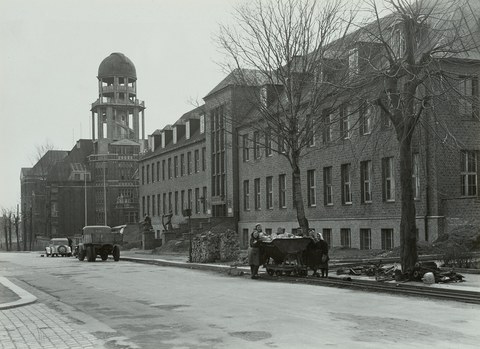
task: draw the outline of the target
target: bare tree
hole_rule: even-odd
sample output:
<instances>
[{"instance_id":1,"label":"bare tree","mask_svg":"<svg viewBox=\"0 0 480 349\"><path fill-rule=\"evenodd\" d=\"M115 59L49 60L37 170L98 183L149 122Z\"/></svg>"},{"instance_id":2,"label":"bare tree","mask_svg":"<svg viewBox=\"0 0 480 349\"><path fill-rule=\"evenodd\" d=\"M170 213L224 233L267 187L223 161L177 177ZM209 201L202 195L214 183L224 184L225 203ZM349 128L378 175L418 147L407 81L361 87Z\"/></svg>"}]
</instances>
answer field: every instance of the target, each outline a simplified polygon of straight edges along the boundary
<instances>
[{"instance_id":1,"label":"bare tree","mask_svg":"<svg viewBox=\"0 0 480 349\"><path fill-rule=\"evenodd\" d=\"M325 1L305 0L265 1L257 0L235 9L235 27L222 26L218 40L221 48L227 57L224 67L232 75L236 85L253 87L246 98L251 108L250 119L230 120L236 126L245 125L265 136L263 146L277 145L270 148L286 158L292 170L294 199L298 223L304 233L308 230L309 224L305 214L301 180L301 159L312 150L311 144L316 134L320 134L325 115L322 110L332 110L338 107L335 99L343 85L341 80L346 76L344 67L335 56L341 54L341 44L334 51L328 48L329 43L340 40L348 30L352 17L340 0ZM255 139L256 144L260 144L261 140Z\"/></svg>"},{"instance_id":2,"label":"bare tree","mask_svg":"<svg viewBox=\"0 0 480 349\"><path fill-rule=\"evenodd\" d=\"M363 63L369 67L368 74L360 75L351 88L357 90L362 85L365 96L370 95L393 125L399 146L401 201L400 246L402 267L404 271L412 270L417 260L416 213L412 182L413 165L412 160L412 142L418 129L422 128L430 132L438 128L430 123L442 124L434 117L436 110L435 103L446 98L451 98L451 105L456 105L458 110L459 95L465 99L465 93L458 89L465 77L458 79L458 72L453 74L446 68L449 63L462 61L467 65L479 67L480 60L479 51L480 43L478 14L479 10L478 2L465 0L452 1L438 0L386 0L385 4L393 13L383 18L376 1L370 0L368 9L373 16L373 22L367 25L362 25L354 39L377 44L379 55L373 59L365 59ZM470 86L470 114L478 118L478 75L474 86ZM441 137L453 136L445 126Z\"/></svg>"}]
</instances>

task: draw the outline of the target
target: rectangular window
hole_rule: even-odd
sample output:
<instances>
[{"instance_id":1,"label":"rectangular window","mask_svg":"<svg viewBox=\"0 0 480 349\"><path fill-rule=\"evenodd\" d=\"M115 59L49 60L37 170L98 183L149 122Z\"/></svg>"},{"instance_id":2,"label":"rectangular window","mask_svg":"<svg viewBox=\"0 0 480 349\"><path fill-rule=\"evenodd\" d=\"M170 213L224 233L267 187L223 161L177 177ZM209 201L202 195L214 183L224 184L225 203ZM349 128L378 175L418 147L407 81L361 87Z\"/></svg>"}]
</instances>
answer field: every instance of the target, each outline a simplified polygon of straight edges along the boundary
<instances>
[{"instance_id":1,"label":"rectangular window","mask_svg":"<svg viewBox=\"0 0 480 349\"><path fill-rule=\"evenodd\" d=\"M175 215L178 215L178 206L179 202L178 191L175 191L174 198L174 209Z\"/></svg>"},{"instance_id":2,"label":"rectangular window","mask_svg":"<svg viewBox=\"0 0 480 349\"><path fill-rule=\"evenodd\" d=\"M202 135L205 131L205 115L203 114L201 115L200 116L200 132Z\"/></svg>"},{"instance_id":3,"label":"rectangular window","mask_svg":"<svg viewBox=\"0 0 480 349\"><path fill-rule=\"evenodd\" d=\"M195 188L195 213L198 214L200 213L200 188Z\"/></svg>"},{"instance_id":4,"label":"rectangular window","mask_svg":"<svg viewBox=\"0 0 480 349\"><path fill-rule=\"evenodd\" d=\"M315 170L308 170L307 173L307 202L309 207L315 207L316 205L316 197Z\"/></svg>"},{"instance_id":5,"label":"rectangular window","mask_svg":"<svg viewBox=\"0 0 480 349\"><path fill-rule=\"evenodd\" d=\"M185 158L184 154L181 154L180 157L180 176L184 176L185 174Z\"/></svg>"},{"instance_id":6,"label":"rectangular window","mask_svg":"<svg viewBox=\"0 0 480 349\"><path fill-rule=\"evenodd\" d=\"M381 246L382 250L391 250L394 248L393 237L393 229L381 229Z\"/></svg>"},{"instance_id":7,"label":"rectangular window","mask_svg":"<svg viewBox=\"0 0 480 349\"><path fill-rule=\"evenodd\" d=\"M322 116L323 123L322 127L323 131L322 136L322 141L325 145L333 140L332 125L333 113L332 115L331 109L327 109L323 111L323 118Z\"/></svg>"},{"instance_id":8,"label":"rectangular window","mask_svg":"<svg viewBox=\"0 0 480 349\"><path fill-rule=\"evenodd\" d=\"M324 228L323 230L322 228L322 234L324 239L330 247L332 244L332 229L328 228Z\"/></svg>"},{"instance_id":9,"label":"rectangular window","mask_svg":"<svg viewBox=\"0 0 480 349\"><path fill-rule=\"evenodd\" d=\"M351 135L350 128L350 124L349 109L347 106L343 105L340 108L340 133L342 138L345 139L349 139Z\"/></svg>"},{"instance_id":10,"label":"rectangular window","mask_svg":"<svg viewBox=\"0 0 480 349\"><path fill-rule=\"evenodd\" d=\"M185 190L181 190L181 205L182 213L185 208Z\"/></svg>"},{"instance_id":11,"label":"rectangular window","mask_svg":"<svg viewBox=\"0 0 480 349\"><path fill-rule=\"evenodd\" d=\"M362 203L371 203L372 201L372 197L371 193L372 187L371 188L372 170L372 161L364 161L360 163L361 171L361 195Z\"/></svg>"},{"instance_id":12,"label":"rectangular window","mask_svg":"<svg viewBox=\"0 0 480 349\"><path fill-rule=\"evenodd\" d=\"M412 167L413 165L412 177L413 195L415 200L419 200L420 198L420 186L419 165L419 155L418 153L414 153L412 157Z\"/></svg>"},{"instance_id":13,"label":"rectangular window","mask_svg":"<svg viewBox=\"0 0 480 349\"><path fill-rule=\"evenodd\" d=\"M463 150L461 153L461 196L477 196L477 172L477 154L475 151L471 151Z\"/></svg>"},{"instance_id":14,"label":"rectangular window","mask_svg":"<svg viewBox=\"0 0 480 349\"><path fill-rule=\"evenodd\" d=\"M188 209L192 209L192 189L188 189L187 196L187 207Z\"/></svg>"},{"instance_id":15,"label":"rectangular window","mask_svg":"<svg viewBox=\"0 0 480 349\"><path fill-rule=\"evenodd\" d=\"M333 205L332 186L332 167L324 167L323 171L324 191L324 205Z\"/></svg>"},{"instance_id":16,"label":"rectangular window","mask_svg":"<svg viewBox=\"0 0 480 349\"><path fill-rule=\"evenodd\" d=\"M192 163L191 152L187 152L187 174L189 174L190 176L192 169Z\"/></svg>"},{"instance_id":17,"label":"rectangular window","mask_svg":"<svg viewBox=\"0 0 480 349\"><path fill-rule=\"evenodd\" d=\"M395 191L394 168L394 157L382 158L382 174L383 180L382 182L383 200L389 202L395 201Z\"/></svg>"},{"instance_id":18,"label":"rectangular window","mask_svg":"<svg viewBox=\"0 0 480 349\"><path fill-rule=\"evenodd\" d=\"M461 81L460 81L458 91L460 95L459 102L459 113L464 116L471 118L479 118L479 89L478 76L460 76Z\"/></svg>"},{"instance_id":19,"label":"rectangular window","mask_svg":"<svg viewBox=\"0 0 480 349\"><path fill-rule=\"evenodd\" d=\"M270 177L266 177L266 209L273 209L273 177L269 176Z\"/></svg>"},{"instance_id":20,"label":"rectangular window","mask_svg":"<svg viewBox=\"0 0 480 349\"><path fill-rule=\"evenodd\" d=\"M178 156L174 156L174 177L177 178L178 176Z\"/></svg>"},{"instance_id":21,"label":"rectangular window","mask_svg":"<svg viewBox=\"0 0 480 349\"><path fill-rule=\"evenodd\" d=\"M150 196L147 196L147 215L150 215Z\"/></svg>"},{"instance_id":22,"label":"rectangular window","mask_svg":"<svg viewBox=\"0 0 480 349\"><path fill-rule=\"evenodd\" d=\"M249 211L250 209L250 197L249 184L249 180L244 180L243 183L243 195L244 209L245 211Z\"/></svg>"},{"instance_id":23,"label":"rectangular window","mask_svg":"<svg viewBox=\"0 0 480 349\"><path fill-rule=\"evenodd\" d=\"M148 184L150 181L150 175L149 177L150 171L150 165L147 165L146 168L146 183Z\"/></svg>"},{"instance_id":24,"label":"rectangular window","mask_svg":"<svg viewBox=\"0 0 480 349\"><path fill-rule=\"evenodd\" d=\"M194 167L195 173L198 173L200 170L200 160L199 151L197 148L194 152Z\"/></svg>"},{"instance_id":25,"label":"rectangular window","mask_svg":"<svg viewBox=\"0 0 480 349\"><path fill-rule=\"evenodd\" d=\"M163 214L167 214L167 204L166 193L163 193Z\"/></svg>"},{"instance_id":26,"label":"rectangular window","mask_svg":"<svg viewBox=\"0 0 480 349\"><path fill-rule=\"evenodd\" d=\"M370 104L366 102L361 105L360 110L360 121L359 119L360 125L360 134L363 135L367 135L371 133L372 129L374 110L373 105Z\"/></svg>"},{"instance_id":27,"label":"rectangular window","mask_svg":"<svg viewBox=\"0 0 480 349\"><path fill-rule=\"evenodd\" d=\"M144 171L145 173L145 168L143 165L141 169L141 173L142 185L146 184L145 183L145 175Z\"/></svg>"},{"instance_id":28,"label":"rectangular window","mask_svg":"<svg viewBox=\"0 0 480 349\"><path fill-rule=\"evenodd\" d=\"M345 204L351 204L352 202L351 181L351 165L349 164L344 164L342 165L341 166L341 170L342 192L342 203Z\"/></svg>"},{"instance_id":29,"label":"rectangular window","mask_svg":"<svg viewBox=\"0 0 480 349\"><path fill-rule=\"evenodd\" d=\"M254 181L254 198L255 210L260 210L261 208L261 197L260 182L260 178L256 178Z\"/></svg>"},{"instance_id":30,"label":"rectangular window","mask_svg":"<svg viewBox=\"0 0 480 349\"><path fill-rule=\"evenodd\" d=\"M166 168L165 164L165 160L162 160L162 180L165 180L166 179L165 172L165 168Z\"/></svg>"},{"instance_id":31,"label":"rectangular window","mask_svg":"<svg viewBox=\"0 0 480 349\"><path fill-rule=\"evenodd\" d=\"M253 141L254 155L254 159L259 159L260 157L260 136L258 131L255 131L253 135Z\"/></svg>"},{"instance_id":32,"label":"rectangular window","mask_svg":"<svg viewBox=\"0 0 480 349\"><path fill-rule=\"evenodd\" d=\"M265 134L265 155L268 157L272 155L272 145L271 132L269 131L268 130Z\"/></svg>"},{"instance_id":33,"label":"rectangular window","mask_svg":"<svg viewBox=\"0 0 480 349\"><path fill-rule=\"evenodd\" d=\"M156 177L157 182L160 181L160 161L157 161L156 165L157 179Z\"/></svg>"},{"instance_id":34,"label":"rectangular window","mask_svg":"<svg viewBox=\"0 0 480 349\"><path fill-rule=\"evenodd\" d=\"M157 194L157 215L160 216L161 214L161 198L160 194Z\"/></svg>"},{"instance_id":35,"label":"rectangular window","mask_svg":"<svg viewBox=\"0 0 480 349\"><path fill-rule=\"evenodd\" d=\"M340 231L341 246L344 247L350 248L351 246L351 234L350 229L346 228L342 228Z\"/></svg>"},{"instance_id":36,"label":"rectangular window","mask_svg":"<svg viewBox=\"0 0 480 349\"><path fill-rule=\"evenodd\" d=\"M248 134L244 134L243 136L242 134L242 139L243 157L243 161L245 162L249 161L249 143Z\"/></svg>"},{"instance_id":37,"label":"rectangular window","mask_svg":"<svg viewBox=\"0 0 480 349\"><path fill-rule=\"evenodd\" d=\"M206 171L206 166L207 162L206 155L206 147L203 147L202 150L202 171Z\"/></svg>"},{"instance_id":38,"label":"rectangular window","mask_svg":"<svg viewBox=\"0 0 480 349\"><path fill-rule=\"evenodd\" d=\"M202 190L203 190L202 197L203 201L202 199L203 213L206 214L207 212L207 188L205 185Z\"/></svg>"},{"instance_id":39,"label":"rectangular window","mask_svg":"<svg viewBox=\"0 0 480 349\"><path fill-rule=\"evenodd\" d=\"M171 179L172 177L172 163L171 158L168 158L168 179Z\"/></svg>"},{"instance_id":40,"label":"rectangular window","mask_svg":"<svg viewBox=\"0 0 480 349\"><path fill-rule=\"evenodd\" d=\"M367 250L371 249L371 229L360 229L360 249L365 250Z\"/></svg>"},{"instance_id":41,"label":"rectangular window","mask_svg":"<svg viewBox=\"0 0 480 349\"><path fill-rule=\"evenodd\" d=\"M146 211L145 199L145 196L142 196L142 211L144 216L147 212Z\"/></svg>"},{"instance_id":42,"label":"rectangular window","mask_svg":"<svg viewBox=\"0 0 480 349\"><path fill-rule=\"evenodd\" d=\"M155 216L156 212L155 200L156 196L154 195L152 195L152 216Z\"/></svg>"},{"instance_id":43,"label":"rectangular window","mask_svg":"<svg viewBox=\"0 0 480 349\"><path fill-rule=\"evenodd\" d=\"M169 192L168 195L168 209L169 213L173 213L172 198L172 192Z\"/></svg>"},{"instance_id":44,"label":"rectangular window","mask_svg":"<svg viewBox=\"0 0 480 349\"><path fill-rule=\"evenodd\" d=\"M279 174L279 208L286 208L286 176L285 174L281 174L280 176Z\"/></svg>"},{"instance_id":45,"label":"rectangular window","mask_svg":"<svg viewBox=\"0 0 480 349\"><path fill-rule=\"evenodd\" d=\"M278 137L278 151L281 155L282 154L286 153L286 146L284 136L283 138L280 134Z\"/></svg>"}]
</instances>

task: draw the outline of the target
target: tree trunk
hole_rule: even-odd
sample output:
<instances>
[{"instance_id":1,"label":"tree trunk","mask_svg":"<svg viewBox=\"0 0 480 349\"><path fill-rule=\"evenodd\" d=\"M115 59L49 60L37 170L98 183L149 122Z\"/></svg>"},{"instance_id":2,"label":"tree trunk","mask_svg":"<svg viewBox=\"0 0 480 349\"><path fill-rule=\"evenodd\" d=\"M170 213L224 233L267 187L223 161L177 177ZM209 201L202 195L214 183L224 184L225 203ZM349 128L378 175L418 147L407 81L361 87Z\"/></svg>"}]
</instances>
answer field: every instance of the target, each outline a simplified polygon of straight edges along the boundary
<instances>
[{"instance_id":1,"label":"tree trunk","mask_svg":"<svg viewBox=\"0 0 480 349\"><path fill-rule=\"evenodd\" d=\"M399 138L400 146L400 173L401 195L401 212L400 235L400 253L402 272L412 272L418 258L416 242L417 242L416 233L416 214L413 194L412 177L413 169L411 145L412 137L410 128L405 127L405 132L401 132L408 135Z\"/></svg>"},{"instance_id":2,"label":"tree trunk","mask_svg":"<svg viewBox=\"0 0 480 349\"><path fill-rule=\"evenodd\" d=\"M294 200L296 208L297 220L302 231L303 235L307 235L309 227L308 221L305 215L304 203L303 199L301 181L301 175L299 166L296 163L293 167L293 184Z\"/></svg>"},{"instance_id":3,"label":"tree trunk","mask_svg":"<svg viewBox=\"0 0 480 349\"><path fill-rule=\"evenodd\" d=\"M8 217L8 231L9 247L10 252L12 249L12 227L11 212Z\"/></svg>"},{"instance_id":4,"label":"tree trunk","mask_svg":"<svg viewBox=\"0 0 480 349\"><path fill-rule=\"evenodd\" d=\"M7 217L4 213L3 219L4 217L3 223L4 221L4 226L5 242L5 250L8 251L8 230L7 221Z\"/></svg>"}]
</instances>

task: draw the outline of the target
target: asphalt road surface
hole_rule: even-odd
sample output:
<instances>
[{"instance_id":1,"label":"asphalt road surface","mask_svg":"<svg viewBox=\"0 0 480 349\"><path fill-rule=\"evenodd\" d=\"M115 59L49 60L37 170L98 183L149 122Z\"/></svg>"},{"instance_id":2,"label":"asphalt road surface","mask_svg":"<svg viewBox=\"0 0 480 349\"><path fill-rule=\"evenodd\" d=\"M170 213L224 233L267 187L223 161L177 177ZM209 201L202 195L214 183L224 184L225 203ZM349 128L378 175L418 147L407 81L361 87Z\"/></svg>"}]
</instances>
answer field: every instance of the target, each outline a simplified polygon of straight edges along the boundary
<instances>
[{"instance_id":1,"label":"asphalt road surface","mask_svg":"<svg viewBox=\"0 0 480 349\"><path fill-rule=\"evenodd\" d=\"M74 321L77 325L103 341L106 348L337 348L476 348L480 340L480 307L476 305L389 295L306 285L271 283L246 277L234 277L213 272L112 261L89 263L66 257L42 258L39 253L0 253L0 274L37 297L38 302Z\"/></svg>"}]
</instances>

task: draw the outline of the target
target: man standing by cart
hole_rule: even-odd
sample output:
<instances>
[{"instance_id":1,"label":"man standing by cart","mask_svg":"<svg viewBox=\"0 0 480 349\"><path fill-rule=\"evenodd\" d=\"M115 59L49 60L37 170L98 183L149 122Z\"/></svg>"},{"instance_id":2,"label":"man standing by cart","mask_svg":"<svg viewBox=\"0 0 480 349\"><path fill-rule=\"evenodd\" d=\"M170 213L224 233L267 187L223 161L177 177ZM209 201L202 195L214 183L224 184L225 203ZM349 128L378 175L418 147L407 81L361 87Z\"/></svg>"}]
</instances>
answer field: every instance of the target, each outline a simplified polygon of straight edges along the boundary
<instances>
[{"instance_id":1,"label":"man standing by cart","mask_svg":"<svg viewBox=\"0 0 480 349\"><path fill-rule=\"evenodd\" d=\"M262 228L261 224L256 224L254 229L250 237L248 253L248 261L250 266L251 272L251 279L258 279L258 272L261 260L261 236Z\"/></svg>"}]
</instances>

